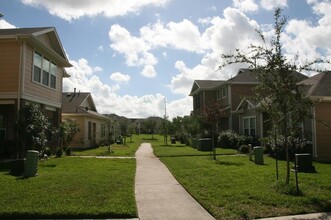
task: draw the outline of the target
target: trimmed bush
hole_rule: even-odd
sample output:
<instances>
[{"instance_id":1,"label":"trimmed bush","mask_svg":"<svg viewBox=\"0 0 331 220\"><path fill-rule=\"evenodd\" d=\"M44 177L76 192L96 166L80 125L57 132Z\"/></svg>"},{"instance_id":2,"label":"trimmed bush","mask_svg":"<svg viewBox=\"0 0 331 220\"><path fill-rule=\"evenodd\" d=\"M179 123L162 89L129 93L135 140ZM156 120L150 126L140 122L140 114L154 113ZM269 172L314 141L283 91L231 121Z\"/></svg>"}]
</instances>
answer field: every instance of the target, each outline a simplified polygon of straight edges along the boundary
<instances>
[{"instance_id":1,"label":"trimmed bush","mask_svg":"<svg viewBox=\"0 0 331 220\"><path fill-rule=\"evenodd\" d=\"M56 152L56 157L60 158L62 156L63 152L64 151L60 148L58 148Z\"/></svg>"},{"instance_id":2,"label":"trimmed bush","mask_svg":"<svg viewBox=\"0 0 331 220\"><path fill-rule=\"evenodd\" d=\"M240 146L238 151L243 154L248 154L249 152L249 146L247 145L242 145Z\"/></svg>"},{"instance_id":3,"label":"trimmed bush","mask_svg":"<svg viewBox=\"0 0 331 220\"><path fill-rule=\"evenodd\" d=\"M239 150L239 148L243 145L253 144L252 145L252 146L256 146L260 145L260 144L257 138L254 138L250 136L240 135L231 131L225 131L220 134L218 140L218 145L223 148L227 148Z\"/></svg>"}]
</instances>

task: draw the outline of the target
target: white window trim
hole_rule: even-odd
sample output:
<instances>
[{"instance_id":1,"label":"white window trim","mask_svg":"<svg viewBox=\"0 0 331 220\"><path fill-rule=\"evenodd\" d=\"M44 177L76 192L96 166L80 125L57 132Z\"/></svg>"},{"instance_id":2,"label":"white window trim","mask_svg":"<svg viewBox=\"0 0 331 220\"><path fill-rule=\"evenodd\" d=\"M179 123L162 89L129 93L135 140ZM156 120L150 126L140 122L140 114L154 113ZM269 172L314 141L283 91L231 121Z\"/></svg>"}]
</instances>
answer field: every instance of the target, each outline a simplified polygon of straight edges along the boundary
<instances>
[{"instance_id":1,"label":"white window trim","mask_svg":"<svg viewBox=\"0 0 331 220\"><path fill-rule=\"evenodd\" d=\"M56 82L58 77L57 74L58 70L58 66L51 60L46 57L43 56L43 54L37 51L34 51L33 55L32 70L32 82L49 89L56 90L58 86ZM35 69L34 60L34 54L37 53L41 56L41 69L40 78L40 82L34 80L34 67ZM49 74L48 85L45 85L43 82L43 60L46 59L49 61ZM52 75L55 76L55 88L51 87L51 75ZM56 71L55 75L51 73L51 64L55 65L56 67Z\"/></svg>"},{"instance_id":2,"label":"white window trim","mask_svg":"<svg viewBox=\"0 0 331 220\"><path fill-rule=\"evenodd\" d=\"M251 130L250 119L253 118L255 119L255 134L256 136L257 129L256 116L249 116L247 117L243 117L243 122L242 120L243 126L243 134L245 134L245 125L244 120L247 119L248 119L249 126L249 130L248 128L249 132L249 136L251 136Z\"/></svg>"}]
</instances>

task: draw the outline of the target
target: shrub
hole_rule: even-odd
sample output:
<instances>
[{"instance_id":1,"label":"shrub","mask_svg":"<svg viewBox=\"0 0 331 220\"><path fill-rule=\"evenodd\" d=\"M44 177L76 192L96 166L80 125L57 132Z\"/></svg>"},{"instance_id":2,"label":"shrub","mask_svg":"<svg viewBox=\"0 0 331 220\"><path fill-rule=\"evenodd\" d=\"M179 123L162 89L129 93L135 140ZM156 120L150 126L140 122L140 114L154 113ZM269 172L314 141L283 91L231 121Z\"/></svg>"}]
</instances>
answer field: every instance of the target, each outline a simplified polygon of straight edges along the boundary
<instances>
[{"instance_id":1,"label":"shrub","mask_svg":"<svg viewBox=\"0 0 331 220\"><path fill-rule=\"evenodd\" d=\"M63 152L64 151L60 148L58 148L56 152L56 157L58 157L58 158L62 156Z\"/></svg>"},{"instance_id":2,"label":"shrub","mask_svg":"<svg viewBox=\"0 0 331 220\"><path fill-rule=\"evenodd\" d=\"M222 132L219 136L218 143L221 147L225 148L229 148L239 150L239 146L240 148L243 144L244 145L252 144L252 146L256 146L260 145L260 144L259 140L255 137L248 136L242 135L237 134L231 131L225 131L227 132Z\"/></svg>"},{"instance_id":3,"label":"shrub","mask_svg":"<svg viewBox=\"0 0 331 220\"><path fill-rule=\"evenodd\" d=\"M65 149L65 153L67 156L71 156L71 150L72 152L71 147L70 149L69 147Z\"/></svg>"},{"instance_id":4,"label":"shrub","mask_svg":"<svg viewBox=\"0 0 331 220\"><path fill-rule=\"evenodd\" d=\"M46 156L51 156L53 154L52 150L48 147L46 147L44 151L44 154L48 155Z\"/></svg>"},{"instance_id":5,"label":"shrub","mask_svg":"<svg viewBox=\"0 0 331 220\"><path fill-rule=\"evenodd\" d=\"M227 132L222 132L219 136L218 142L221 147L225 148L238 149L238 140L239 135L231 131L225 131Z\"/></svg>"},{"instance_id":6,"label":"shrub","mask_svg":"<svg viewBox=\"0 0 331 220\"><path fill-rule=\"evenodd\" d=\"M239 152L243 154L245 154L249 153L249 146L247 145L241 145L239 148Z\"/></svg>"}]
</instances>

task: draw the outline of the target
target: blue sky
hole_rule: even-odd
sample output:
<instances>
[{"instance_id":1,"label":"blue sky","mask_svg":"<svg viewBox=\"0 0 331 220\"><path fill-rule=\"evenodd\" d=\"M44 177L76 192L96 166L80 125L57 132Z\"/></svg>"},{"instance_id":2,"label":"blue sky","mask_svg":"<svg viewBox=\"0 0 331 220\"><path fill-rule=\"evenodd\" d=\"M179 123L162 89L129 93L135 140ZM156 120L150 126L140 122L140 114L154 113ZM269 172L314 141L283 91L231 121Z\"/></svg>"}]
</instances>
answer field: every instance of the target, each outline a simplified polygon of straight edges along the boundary
<instances>
[{"instance_id":1,"label":"blue sky","mask_svg":"<svg viewBox=\"0 0 331 220\"><path fill-rule=\"evenodd\" d=\"M231 66L221 70L216 69L221 64L220 54L229 53L237 48L244 49L251 43L256 44L261 43L254 30L261 28L266 36L272 36L273 13L274 7L281 6L288 19L282 39L286 55L290 58L299 53L301 63L323 56L330 60L331 54L331 3L327 0L167 0L79 0L0 0L0 12L5 16L0 19L0 28L31 27L55 27L58 33L63 46L73 67L66 70L72 76L64 81L63 91L71 91L75 88L82 92L91 92L99 113L113 113L129 117L164 116L165 97L167 101L167 112L170 117L188 115L192 109L192 97L188 96L194 79L228 79L236 74L239 66Z\"/></svg>"}]
</instances>

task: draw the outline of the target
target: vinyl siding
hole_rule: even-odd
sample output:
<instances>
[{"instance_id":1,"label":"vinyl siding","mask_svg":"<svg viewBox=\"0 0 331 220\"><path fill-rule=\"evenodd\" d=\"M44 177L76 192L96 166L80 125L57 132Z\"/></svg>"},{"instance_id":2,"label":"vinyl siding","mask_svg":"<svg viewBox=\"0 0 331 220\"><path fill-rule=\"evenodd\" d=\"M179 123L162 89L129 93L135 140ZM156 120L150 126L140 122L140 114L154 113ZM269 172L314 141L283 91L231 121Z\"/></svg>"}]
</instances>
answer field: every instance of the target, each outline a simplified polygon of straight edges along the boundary
<instances>
[{"instance_id":1,"label":"vinyl siding","mask_svg":"<svg viewBox=\"0 0 331 220\"><path fill-rule=\"evenodd\" d=\"M99 143L101 139L101 124L105 123L105 121L100 119L93 118L86 115L82 115L72 116L74 115L67 116L64 114L62 114L63 119L68 118L70 118L74 120L78 123L80 131L75 135L73 141L70 145L70 147L75 148L79 147L80 148L85 147L85 148L89 147L93 147L91 142L88 138L88 122L95 123L96 125L96 134L95 143Z\"/></svg>"},{"instance_id":2,"label":"vinyl siding","mask_svg":"<svg viewBox=\"0 0 331 220\"><path fill-rule=\"evenodd\" d=\"M38 97L39 101L43 104L43 100L54 104L55 105L61 105L62 99L62 74L63 76L62 68L58 68L56 80L56 89L51 88L35 82L32 80L33 64L33 60L34 50L31 46L27 46L26 49L25 64L24 87L23 92L24 90L24 95L26 95L26 97ZM47 57L48 59L53 60L51 58Z\"/></svg>"},{"instance_id":3,"label":"vinyl siding","mask_svg":"<svg viewBox=\"0 0 331 220\"><path fill-rule=\"evenodd\" d=\"M254 86L255 85L236 85L232 84L231 87L231 109L232 111L236 110L236 109L240 103L242 99L242 98L246 97L255 96L255 94L253 90Z\"/></svg>"},{"instance_id":4,"label":"vinyl siding","mask_svg":"<svg viewBox=\"0 0 331 220\"><path fill-rule=\"evenodd\" d=\"M323 123L316 122L316 136L317 156L319 158L331 158L331 126L331 116L330 112L331 106L331 102L323 102L318 104L315 108L316 117L318 120L322 120ZM329 124L329 126L324 126L325 122Z\"/></svg>"},{"instance_id":5,"label":"vinyl siding","mask_svg":"<svg viewBox=\"0 0 331 220\"><path fill-rule=\"evenodd\" d=\"M6 82L1 84L0 89L0 93L9 93L18 92L19 79L20 59L20 45L15 41L14 41L5 40L0 42L0 82Z\"/></svg>"},{"instance_id":6,"label":"vinyl siding","mask_svg":"<svg viewBox=\"0 0 331 220\"><path fill-rule=\"evenodd\" d=\"M62 120L63 122L65 118L70 118L78 123L80 129L78 133L76 133L71 144L68 146L73 148L78 147L84 147L84 143L85 125L85 117L83 116L68 116L62 115Z\"/></svg>"}]
</instances>

